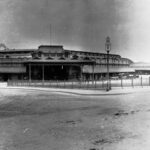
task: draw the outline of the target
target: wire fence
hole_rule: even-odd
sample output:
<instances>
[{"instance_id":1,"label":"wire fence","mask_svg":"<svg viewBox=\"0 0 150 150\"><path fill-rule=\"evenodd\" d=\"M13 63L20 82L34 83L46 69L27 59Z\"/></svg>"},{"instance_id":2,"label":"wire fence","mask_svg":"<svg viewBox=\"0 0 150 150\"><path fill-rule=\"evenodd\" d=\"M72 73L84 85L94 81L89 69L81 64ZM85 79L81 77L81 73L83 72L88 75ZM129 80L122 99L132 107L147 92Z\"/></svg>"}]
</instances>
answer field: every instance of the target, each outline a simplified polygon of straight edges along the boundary
<instances>
[{"instance_id":1,"label":"wire fence","mask_svg":"<svg viewBox=\"0 0 150 150\"><path fill-rule=\"evenodd\" d=\"M25 80L9 80L7 83L8 86L24 86L41 87L58 88L78 89L105 89L107 86L107 82L109 82L105 79L100 79L102 80L91 80L77 81L59 80L53 81L55 80L43 80L45 81L37 80L31 80L33 81ZM113 80L113 79L109 81L111 87L118 87L122 88L127 87L134 87L132 88L139 86L139 87L150 86L150 77L145 78L140 77L140 78L122 79Z\"/></svg>"}]
</instances>

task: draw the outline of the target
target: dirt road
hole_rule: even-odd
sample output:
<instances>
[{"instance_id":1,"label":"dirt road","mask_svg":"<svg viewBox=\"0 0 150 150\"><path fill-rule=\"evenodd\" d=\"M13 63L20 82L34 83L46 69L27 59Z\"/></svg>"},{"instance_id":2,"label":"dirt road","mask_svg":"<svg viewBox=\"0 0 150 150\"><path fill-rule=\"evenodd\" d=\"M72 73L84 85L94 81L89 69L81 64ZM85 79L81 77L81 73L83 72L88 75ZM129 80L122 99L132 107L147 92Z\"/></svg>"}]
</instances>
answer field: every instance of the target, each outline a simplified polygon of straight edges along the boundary
<instances>
[{"instance_id":1,"label":"dirt road","mask_svg":"<svg viewBox=\"0 0 150 150\"><path fill-rule=\"evenodd\" d=\"M149 150L150 144L150 92L145 92L125 95L93 96L88 96L68 95L57 93L31 90L15 89L0 89L0 150L143 150Z\"/></svg>"}]
</instances>

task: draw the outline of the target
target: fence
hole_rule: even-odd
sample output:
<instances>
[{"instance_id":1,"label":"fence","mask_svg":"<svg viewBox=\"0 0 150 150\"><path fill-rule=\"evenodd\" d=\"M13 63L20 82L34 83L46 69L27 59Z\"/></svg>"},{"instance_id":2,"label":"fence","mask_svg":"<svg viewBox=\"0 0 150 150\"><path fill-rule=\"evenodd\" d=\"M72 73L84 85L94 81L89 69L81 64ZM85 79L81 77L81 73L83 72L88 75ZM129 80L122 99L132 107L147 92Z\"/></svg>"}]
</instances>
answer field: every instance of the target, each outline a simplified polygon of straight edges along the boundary
<instances>
[{"instance_id":1,"label":"fence","mask_svg":"<svg viewBox=\"0 0 150 150\"><path fill-rule=\"evenodd\" d=\"M40 87L44 87L61 88L69 88L75 89L73 88L84 89L105 89L107 85L107 80L103 79L99 80L95 80L91 81L87 80L83 81L65 81L67 80L60 81L60 80L55 81L47 80L49 81L33 80L32 81L26 80L22 80L8 81L7 85L10 86L27 86ZM133 88L137 86L142 87L146 86L150 86L150 77L144 78L141 77L141 78L122 79L112 80L110 80L110 84L112 88L114 87L118 87L122 88L127 87L133 87Z\"/></svg>"}]
</instances>

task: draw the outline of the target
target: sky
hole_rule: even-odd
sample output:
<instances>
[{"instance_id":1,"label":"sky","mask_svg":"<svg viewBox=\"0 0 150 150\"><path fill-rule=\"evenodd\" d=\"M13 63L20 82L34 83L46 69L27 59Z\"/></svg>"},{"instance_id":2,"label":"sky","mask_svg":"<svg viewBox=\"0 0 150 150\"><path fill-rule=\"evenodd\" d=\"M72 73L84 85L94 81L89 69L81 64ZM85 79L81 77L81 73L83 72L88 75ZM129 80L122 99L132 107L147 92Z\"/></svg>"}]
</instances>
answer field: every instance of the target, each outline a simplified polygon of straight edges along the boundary
<instances>
[{"instance_id":1,"label":"sky","mask_svg":"<svg viewBox=\"0 0 150 150\"><path fill-rule=\"evenodd\" d=\"M58 45L63 45L65 49L79 50L105 53L105 37L110 36L111 40L112 48L110 53L117 54L131 59L134 61L139 61L150 62L150 4L150 0L0 0L0 43L4 43L7 47L12 48L38 48L39 45L49 44Z\"/></svg>"}]
</instances>

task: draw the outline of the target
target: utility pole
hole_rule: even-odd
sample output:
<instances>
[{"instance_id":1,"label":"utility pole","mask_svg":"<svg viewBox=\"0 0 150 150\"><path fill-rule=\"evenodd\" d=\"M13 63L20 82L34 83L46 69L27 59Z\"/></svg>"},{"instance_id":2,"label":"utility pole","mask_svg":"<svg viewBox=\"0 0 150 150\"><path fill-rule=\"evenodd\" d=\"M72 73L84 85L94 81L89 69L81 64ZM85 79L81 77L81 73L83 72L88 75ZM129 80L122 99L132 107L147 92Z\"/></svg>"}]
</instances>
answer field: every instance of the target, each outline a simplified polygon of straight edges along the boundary
<instances>
[{"instance_id":1,"label":"utility pole","mask_svg":"<svg viewBox=\"0 0 150 150\"><path fill-rule=\"evenodd\" d=\"M111 49L110 37L106 37L105 49L107 53L107 84L106 91L112 90L111 89L110 81L109 70L109 53Z\"/></svg>"}]
</instances>

